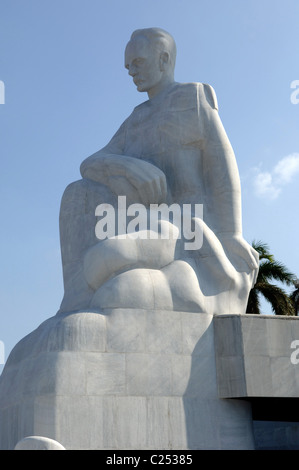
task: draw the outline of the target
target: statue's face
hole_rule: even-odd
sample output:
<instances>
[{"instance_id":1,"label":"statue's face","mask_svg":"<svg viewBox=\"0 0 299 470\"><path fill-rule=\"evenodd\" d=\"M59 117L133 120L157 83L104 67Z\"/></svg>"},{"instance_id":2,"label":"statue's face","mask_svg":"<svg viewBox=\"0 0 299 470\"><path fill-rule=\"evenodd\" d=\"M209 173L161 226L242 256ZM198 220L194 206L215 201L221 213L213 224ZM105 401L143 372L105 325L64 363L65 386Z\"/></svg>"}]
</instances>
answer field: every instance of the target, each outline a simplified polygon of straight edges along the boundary
<instances>
[{"instance_id":1,"label":"statue's face","mask_svg":"<svg viewBox=\"0 0 299 470\"><path fill-rule=\"evenodd\" d=\"M160 62L160 51L156 48L148 41L142 37L138 38L138 37L128 43L125 53L125 65L133 79L134 84L137 86L137 90L141 92L150 92L160 85L163 75L163 71L161 71Z\"/></svg>"}]
</instances>

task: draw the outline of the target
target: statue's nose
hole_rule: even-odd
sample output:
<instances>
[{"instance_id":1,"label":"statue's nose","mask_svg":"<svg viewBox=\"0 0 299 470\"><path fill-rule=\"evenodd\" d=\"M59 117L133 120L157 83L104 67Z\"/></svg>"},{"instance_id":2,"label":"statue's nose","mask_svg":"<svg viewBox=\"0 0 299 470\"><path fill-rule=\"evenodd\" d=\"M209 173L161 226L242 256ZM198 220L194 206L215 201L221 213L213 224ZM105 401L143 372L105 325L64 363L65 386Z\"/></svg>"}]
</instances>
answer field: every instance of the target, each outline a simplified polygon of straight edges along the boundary
<instances>
[{"instance_id":1,"label":"statue's nose","mask_svg":"<svg viewBox=\"0 0 299 470\"><path fill-rule=\"evenodd\" d=\"M137 71L136 72L136 67L132 66L129 66L129 70L128 72L130 76L134 77L136 75Z\"/></svg>"}]
</instances>

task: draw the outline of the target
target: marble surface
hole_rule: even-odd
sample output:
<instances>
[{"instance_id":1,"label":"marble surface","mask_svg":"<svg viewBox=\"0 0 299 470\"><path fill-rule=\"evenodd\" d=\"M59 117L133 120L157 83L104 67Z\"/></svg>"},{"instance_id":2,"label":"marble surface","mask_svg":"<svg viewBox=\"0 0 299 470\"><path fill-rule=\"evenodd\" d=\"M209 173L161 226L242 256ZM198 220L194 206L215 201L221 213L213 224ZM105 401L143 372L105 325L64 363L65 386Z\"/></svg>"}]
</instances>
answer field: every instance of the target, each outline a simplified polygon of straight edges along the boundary
<instances>
[{"instance_id":1,"label":"marble surface","mask_svg":"<svg viewBox=\"0 0 299 470\"><path fill-rule=\"evenodd\" d=\"M298 398L299 382L299 367L298 363L299 349L299 318L291 316L255 315L245 314L247 315L231 315L215 316L214 320L215 340L215 349L217 369L219 396L223 398L240 397Z\"/></svg>"}]
</instances>

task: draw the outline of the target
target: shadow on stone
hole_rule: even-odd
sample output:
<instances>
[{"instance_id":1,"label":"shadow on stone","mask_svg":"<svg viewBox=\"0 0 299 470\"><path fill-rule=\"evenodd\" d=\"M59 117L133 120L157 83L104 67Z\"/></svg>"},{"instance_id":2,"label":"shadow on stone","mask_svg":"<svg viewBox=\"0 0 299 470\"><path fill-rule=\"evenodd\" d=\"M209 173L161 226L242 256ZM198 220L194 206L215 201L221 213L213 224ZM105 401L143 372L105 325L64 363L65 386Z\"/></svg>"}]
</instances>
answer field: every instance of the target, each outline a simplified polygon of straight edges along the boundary
<instances>
[{"instance_id":1,"label":"shadow on stone","mask_svg":"<svg viewBox=\"0 0 299 470\"><path fill-rule=\"evenodd\" d=\"M254 449L254 444L252 424L251 404L244 401L232 399L219 399L218 392L215 357L214 334L212 320L209 325L198 341L192 354L192 362L189 382L183 398L185 410L188 449L235 450L250 450Z\"/></svg>"}]
</instances>

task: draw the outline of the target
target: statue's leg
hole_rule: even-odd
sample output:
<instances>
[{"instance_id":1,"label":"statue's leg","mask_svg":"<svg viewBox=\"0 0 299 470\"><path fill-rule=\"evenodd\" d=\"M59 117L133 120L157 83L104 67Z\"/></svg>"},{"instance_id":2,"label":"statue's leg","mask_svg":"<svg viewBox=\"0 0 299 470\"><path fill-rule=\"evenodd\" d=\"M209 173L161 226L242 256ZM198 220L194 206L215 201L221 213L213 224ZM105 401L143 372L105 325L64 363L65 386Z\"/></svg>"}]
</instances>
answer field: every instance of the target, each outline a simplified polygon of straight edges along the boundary
<instances>
[{"instance_id":1,"label":"statue's leg","mask_svg":"<svg viewBox=\"0 0 299 470\"><path fill-rule=\"evenodd\" d=\"M64 295L59 312L73 311L87 309L94 292L86 281L83 272L83 262L84 256L87 250L98 242L95 233L96 218L95 213L96 207L102 203L109 203L114 206L116 202L116 196L105 186L86 179L83 179L70 184L66 189L62 197L59 220L61 252L63 269L64 291Z\"/></svg>"},{"instance_id":2,"label":"statue's leg","mask_svg":"<svg viewBox=\"0 0 299 470\"><path fill-rule=\"evenodd\" d=\"M113 208L117 208L118 202L117 196L110 191L108 187L86 179L82 179L69 185L66 189L62 198L60 214L60 231L64 286L64 297L60 308L60 312L76 311L90 308L90 302L96 290L108 279L124 271L138 267L160 269L172 262L175 258L177 250L177 239L178 235L176 227L166 221L166 227L163 220L159 225L158 230L160 239L152 239L148 230L145 239L140 238L134 239L130 237L123 239L119 237L99 241L96 236L95 228L97 223L96 208L101 204L110 204ZM168 238L164 238L164 230L169 230ZM114 214L117 218L117 209Z\"/></svg>"},{"instance_id":3,"label":"statue's leg","mask_svg":"<svg viewBox=\"0 0 299 470\"><path fill-rule=\"evenodd\" d=\"M178 228L169 222L164 221L157 226L157 231L150 230L146 230L136 233L134 237L130 234L115 237L103 240L99 242L88 250L84 258L84 274L89 286L96 290L100 288L103 283L121 273L133 269L140 268L161 269L175 260L178 249L177 245L180 244Z\"/></svg>"},{"instance_id":4,"label":"statue's leg","mask_svg":"<svg viewBox=\"0 0 299 470\"><path fill-rule=\"evenodd\" d=\"M115 308L130 308L170 310L197 312L204 312L204 299L199 286L197 276L191 264L183 260L176 260L161 270L157 269L133 269L122 273L109 280L96 291L91 303L91 307L96 309Z\"/></svg>"},{"instance_id":5,"label":"statue's leg","mask_svg":"<svg viewBox=\"0 0 299 470\"><path fill-rule=\"evenodd\" d=\"M88 278L90 283L96 291L91 302L92 308L134 308L174 310L211 313L243 312L244 297L243 292L247 287L247 274L237 272L231 263L214 233L202 221L198 221L203 232L203 242L200 250L185 250L185 240L178 239L174 245L171 240L138 240L138 246L134 239L130 245L129 240L107 240L91 249L88 255L89 261L88 265L89 269ZM243 291L240 299L233 293ZM106 263L101 264L104 258Z\"/></svg>"}]
</instances>

